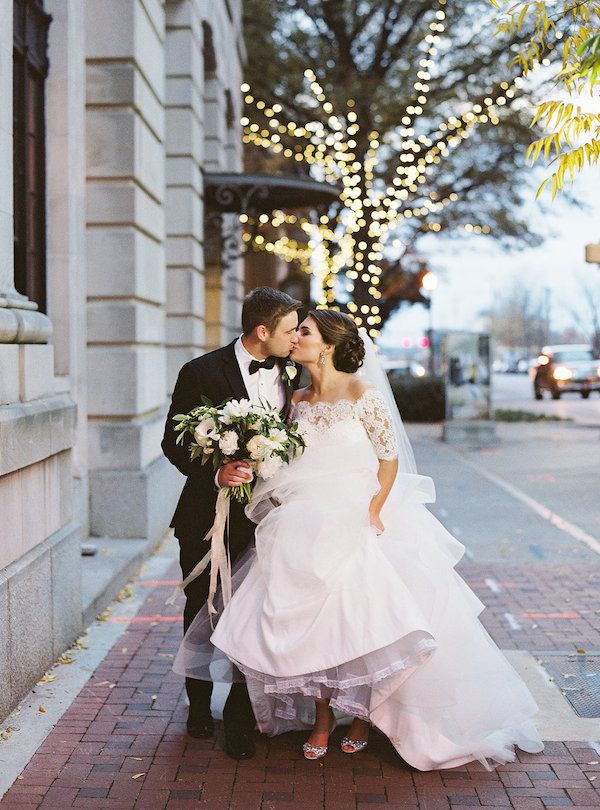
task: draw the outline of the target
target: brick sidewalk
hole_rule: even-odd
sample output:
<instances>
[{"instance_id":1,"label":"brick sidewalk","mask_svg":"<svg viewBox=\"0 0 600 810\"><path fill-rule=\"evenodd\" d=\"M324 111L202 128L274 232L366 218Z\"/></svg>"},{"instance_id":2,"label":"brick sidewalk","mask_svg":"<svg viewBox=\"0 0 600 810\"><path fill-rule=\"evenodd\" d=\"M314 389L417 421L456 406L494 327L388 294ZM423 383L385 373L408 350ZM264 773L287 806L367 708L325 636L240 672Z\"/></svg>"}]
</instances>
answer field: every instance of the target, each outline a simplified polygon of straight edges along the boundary
<instances>
[{"instance_id":1,"label":"brick sidewalk","mask_svg":"<svg viewBox=\"0 0 600 810\"><path fill-rule=\"evenodd\" d=\"M482 806L499 808L600 807L600 755L586 743L548 743L542 755L519 753L517 761L489 773L476 763L450 770L422 773L402 762L385 738L375 734L368 751L352 759L339 752L340 728L333 736L332 749L323 763L306 762L299 751L305 734L289 734L273 739L259 737L256 758L238 763L224 755L220 728L214 741L194 741L185 734L186 707L182 679L170 672L171 662L181 637L180 606L164 606L172 585L155 583L137 615L0 803L2 808L140 808L144 810L200 808L211 810L344 810L413 807L428 809ZM600 572L550 567L498 566L496 571L467 562L458 566L461 574L490 608L481 615L485 625L502 648L540 649L569 648L585 643L600 648L600 617L593 607ZM523 625L520 631L509 628L503 615L508 611ZM179 571L175 564L168 576L176 580Z\"/></svg>"}]
</instances>

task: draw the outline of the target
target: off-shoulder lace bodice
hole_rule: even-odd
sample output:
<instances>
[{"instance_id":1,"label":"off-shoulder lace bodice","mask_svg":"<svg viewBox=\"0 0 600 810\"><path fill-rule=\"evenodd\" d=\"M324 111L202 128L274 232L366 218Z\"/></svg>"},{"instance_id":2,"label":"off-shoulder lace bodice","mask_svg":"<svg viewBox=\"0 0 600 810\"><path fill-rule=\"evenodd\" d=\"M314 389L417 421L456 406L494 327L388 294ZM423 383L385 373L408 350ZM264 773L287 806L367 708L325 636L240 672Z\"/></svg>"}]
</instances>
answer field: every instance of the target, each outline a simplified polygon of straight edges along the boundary
<instances>
[{"instance_id":1,"label":"off-shoulder lace bodice","mask_svg":"<svg viewBox=\"0 0 600 810\"><path fill-rule=\"evenodd\" d=\"M333 403L325 402L310 403L305 401L300 401L293 406L291 417L310 426L311 432L326 433L344 421L357 420L362 424L379 459L389 460L398 456L398 445L390 412L380 392L369 387L357 400L340 399Z\"/></svg>"}]
</instances>

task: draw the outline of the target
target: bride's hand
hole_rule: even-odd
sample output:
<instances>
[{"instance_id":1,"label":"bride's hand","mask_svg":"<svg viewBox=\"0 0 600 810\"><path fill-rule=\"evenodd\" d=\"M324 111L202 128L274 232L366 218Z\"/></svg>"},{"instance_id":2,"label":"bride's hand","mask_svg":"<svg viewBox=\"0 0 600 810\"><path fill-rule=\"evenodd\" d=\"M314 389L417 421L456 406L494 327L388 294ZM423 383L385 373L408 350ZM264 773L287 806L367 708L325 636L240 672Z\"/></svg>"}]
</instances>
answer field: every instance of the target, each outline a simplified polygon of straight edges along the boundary
<instances>
[{"instance_id":1,"label":"bride's hand","mask_svg":"<svg viewBox=\"0 0 600 810\"><path fill-rule=\"evenodd\" d=\"M382 534L384 532L385 528L379 516L379 512L371 509L369 511L369 520L370 524L376 531L378 535Z\"/></svg>"}]
</instances>

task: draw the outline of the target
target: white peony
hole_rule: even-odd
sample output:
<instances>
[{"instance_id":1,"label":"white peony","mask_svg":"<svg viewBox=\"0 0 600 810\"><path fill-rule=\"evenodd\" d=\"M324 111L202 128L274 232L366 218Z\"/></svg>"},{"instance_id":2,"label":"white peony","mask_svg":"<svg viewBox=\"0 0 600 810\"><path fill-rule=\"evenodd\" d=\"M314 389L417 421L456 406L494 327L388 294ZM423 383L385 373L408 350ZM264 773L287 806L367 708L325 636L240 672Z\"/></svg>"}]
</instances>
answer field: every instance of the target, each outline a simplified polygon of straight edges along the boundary
<instances>
[{"instance_id":1,"label":"white peony","mask_svg":"<svg viewBox=\"0 0 600 810\"><path fill-rule=\"evenodd\" d=\"M271 455L273 456L268 456L258 463L257 468L257 476L265 480L271 478L283 465L283 461L279 456Z\"/></svg>"},{"instance_id":2,"label":"white peony","mask_svg":"<svg viewBox=\"0 0 600 810\"><path fill-rule=\"evenodd\" d=\"M239 401L233 400L225 404L221 409L220 421L225 424L230 424L233 418L246 417L253 409L251 402L245 398Z\"/></svg>"},{"instance_id":3,"label":"white peony","mask_svg":"<svg viewBox=\"0 0 600 810\"><path fill-rule=\"evenodd\" d=\"M225 431L219 439L219 446L224 455L229 456L233 455L238 450L238 435L233 431Z\"/></svg>"}]
</instances>

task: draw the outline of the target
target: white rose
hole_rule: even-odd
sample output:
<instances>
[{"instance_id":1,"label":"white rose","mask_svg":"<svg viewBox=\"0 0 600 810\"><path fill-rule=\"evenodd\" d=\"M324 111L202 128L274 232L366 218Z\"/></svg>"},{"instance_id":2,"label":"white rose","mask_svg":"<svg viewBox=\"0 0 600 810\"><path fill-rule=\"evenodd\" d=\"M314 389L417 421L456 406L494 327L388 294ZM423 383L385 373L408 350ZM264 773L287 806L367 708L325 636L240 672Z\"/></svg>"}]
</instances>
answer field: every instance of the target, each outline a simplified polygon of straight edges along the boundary
<instances>
[{"instance_id":1,"label":"white rose","mask_svg":"<svg viewBox=\"0 0 600 810\"><path fill-rule=\"evenodd\" d=\"M246 446L251 458L255 460L261 460L270 449L270 442L266 437L259 435L253 437L248 441Z\"/></svg>"},{"instance_id":2,"label":"white rose","mask_svg":"<svg viewBox=\"0 0 600 810\"><path fill-rule=\"evenodd\" d=\"M272 455L267 457L258 463L257 468L257 476L265 480L271 478L282 466L284 462L279 456Z\"/></svg>"},{"instance_id":3,"label":"white rose","mask_svg":"<svg viewBox=\"0 0 600 810\"><path fill-rule=\"evenodd\" d=\"M286 365L285 370L289 379L292 380L297 376L298 371L297 367L293 364L288 364L290 365Z\"/></svg>"},{"instance_id":4,"label":"white rose","mask_svg":"<svg viewBox=\"0 0 600 810\"><path fill-rule=\"evenodd\" d=\"M224 455L229 456L234 454L238 448L238 438L236 433L232 431L225 431L219 439L219 446Z\"/></svg>"}]
</instances>

